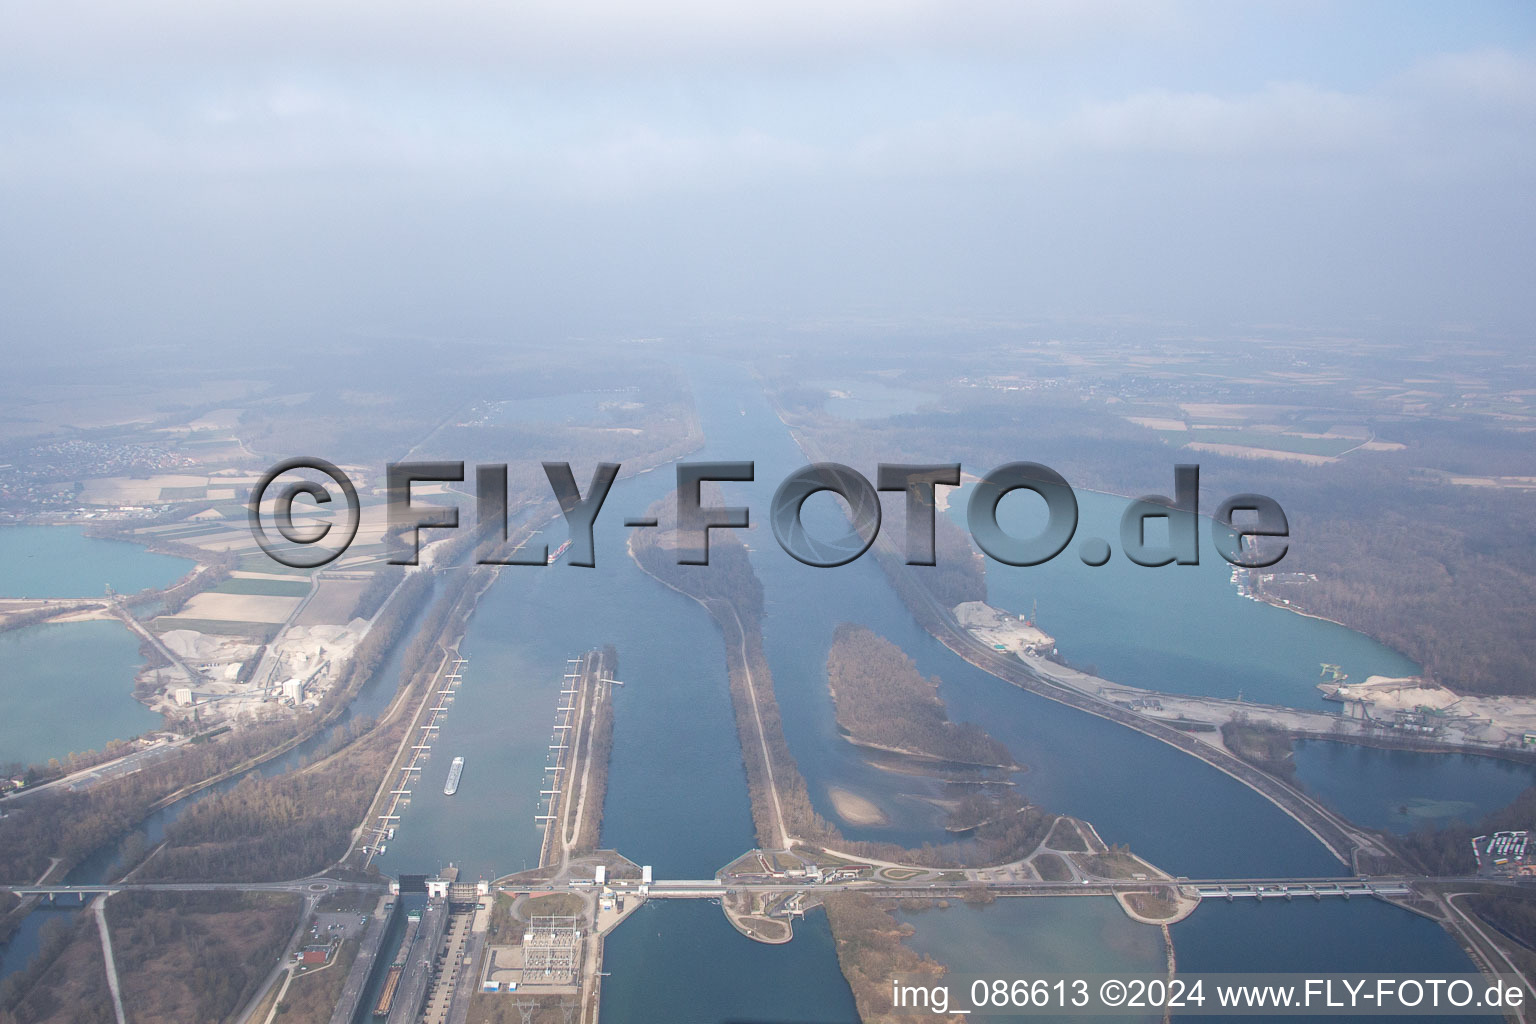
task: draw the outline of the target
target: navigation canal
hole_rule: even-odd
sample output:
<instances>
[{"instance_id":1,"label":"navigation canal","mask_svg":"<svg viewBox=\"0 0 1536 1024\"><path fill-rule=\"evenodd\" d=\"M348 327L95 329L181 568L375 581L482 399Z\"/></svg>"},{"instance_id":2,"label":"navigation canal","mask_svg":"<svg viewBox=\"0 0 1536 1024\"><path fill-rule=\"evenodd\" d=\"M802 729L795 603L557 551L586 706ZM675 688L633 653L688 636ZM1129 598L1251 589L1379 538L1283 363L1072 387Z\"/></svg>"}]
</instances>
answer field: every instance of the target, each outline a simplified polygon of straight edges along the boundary
<instances>
[{"instance_id":1,"label":"navigation canal","mask_svg":"<svg viewBox=\"0 0 1536 1024\"><path fill-rule=\"evenodd\" d=\"M386 871L430 870L452 858L470 878L519 870L537 859L536 812L564 659L596 645L615 643L624 687L620 690L602 840L667 877L706 877L754 843L719 634L701 607L650 579L624 554L623 517L636 515L675 486L667 467L616 483L597 526L597 569L506 570L481 603L463 647L470 662L429 771L380 865ZM693 458L756 461L757 483L724 486L726 503L750 505L758 525L745 535L766 596L765 642L789 742L821 814L836 820L827 792L833 785L875 800L892 818L888 828L842 827L851 836L919 843L944 841L933 792L912 779L871 768L837 735L826 690L825 658L837 622L861 622L902 646L926 674L939 674L952 719L981 722L1029 765L1016 780L1032 801L1092 820L1107 841L1125 843L1173 873L1195 875L1333 874L1340 865L1293 820L1237 782L1147 737L1015 689L959 660L916 626L871 558L834 570L807 569L781 552L764 525L772 490L804 459L744 369L717 364L698 372L694 388L708 442ZM689 992L711 992L710 978L744 970L748 956L721 942L703 960L690 953L693 931L663 927L644 941L615 937L608 950L605 1014L617 993L663 1006ZM1221 579L1220 599L1265 614L1255 629L1318 630L1330 634L1261 673L1304 695L1311 680L1292 684L1290 670L1343 637L1361 645L1360 664L1399 671L1403 660L1338 627L1247 602ZM1226 644L1207 651L1197 643L1200 687L1256 677L1249 655L1268 648ZM1154 686L1193 671L1172 644L1160 643L1140 662L1151 674L1124 680ZM1466 959L1434 929L1417 962L1405 954L1403 968L1465 969ZM1326 928L1369 945L1382 920L1364 915L1327 921ZM458 754L468 760L459 794L442 797L441 777ZM1480 786L1484 759L1465 759L1472 764L1448 786L1458 794ZM1097 623L1124 622L1111 586L1104 588ZM1209 582L1209 576L1174 573L1167 604L1178 605L1180 580ZM813 531L836 510L813 500L808 509ZM829 952L816 977L837 977L837 965ZM1138 633L1122 625L1119 642L1133 649ZM1284 927L1306 932L1314 921L1299 916ZM756 1007L761 1014L795 1013L770 1002ZM551 547L564 538L563 524L547 530ZM998 594L1010 588L994 569L990 584ZM1070 645L1075 629L1047 622ZM1360 751L1390 768L1388 751ZM1261 962L1262 937L1251 935L1254 963ZM697 912L657 908L660 918ZM731 1012L723 1002L700 1020Z\"/></svg>"},{"instance_id":2,"label":"navigation canal","mask_svg":"<svg viewBox=\"0 0 1536 1024\"><path fill-rule=\"evenodd\" d=\"M598 568L507 569L480 602L461 650L470 661L426 771L378 867L387 873L434 871L452 860L467 879L510 873L536 863L540 839L536 823L564 660L603 643L617 646L621 679L602 840L665 877L707 877L755 843L719 633L702 607L652 580L626 555L623 521L673 490L675 474L667 467L617 482L596 528ZM1172 873L1191 876L1336 874L1341 867L1312 836L1267 801L1223 774L1143 735L1013 688L960 660L916 625L871 557L838 569L808 569L782 553L765 524L773 489L805 460L744 367L716 363L695 371L694 390L707 440L695 459L754 460L758 482L724 486L726 502L751 506L756 526L745 536L766 595L764 638L788 741L820 814L837 821L829 790L847 789L879 805L891 822L880 828L839 823L848 836L915 844L945 842L940 784L873 768L837 734L824 669L834 627L842 620L863 624L903 647L924 674L940 676L951 719L981 723L1028 767L1014 778L1030 801L1092 821L1107 842L1125 844ZM1132 685L1312 704L1317 661L1337 662L1356 673L1413 671L1407 659L1341 627L1244 600L1217 569L1157 571L1124 565L1095 571L1064 558L1028 576L993 565L988 580L991 603L1020 612L1039 600L1039 618L1070 660ZM714 906L700 902L648 907L609 940L605 965L604 1020L653 1019L658 1007L669 1020L715 1020L743 1012L742 985L751 984L753 1016L851 1020L852 1008L822 916L797 924L799 938L783 949L760 947L734 933ZM1392 827L1386 807L1455 808L1470 817L1500 803L1530 781L1532 772L1493 761L1308 744L1297 754L1303 783L1365 824ZM1227 927L1230 916L1204 909L1175 930L1175 940L1211 933L1234 961L1260 965L1276 937L1299 949L1326 931L1334 970L1354 970L1391 931L1396 970L1469 970L1468 961L1439 929L1384 904L1363 914L1355 901L1319 915L1258 906L1262 927ZM1007 901L979 913L961 908L916 915L918 949L961 956L1014 914L1051 921L1052 943L1084 964L1146 958L1153 930L1106 918L1101 900ZM355 715L383 705L398 678L393 660L369 685ZM834 502L815 498L806 506L812 531L841 533ZM1086 524L1116 519L1119 498L1080 494ZM443 796L443 779L453 756L467 759L457 795ZM110 875L112 856L106 852L72 877ZM545 530L551 549L565 538L563 523Z\"/></svg>"}]
</instances>

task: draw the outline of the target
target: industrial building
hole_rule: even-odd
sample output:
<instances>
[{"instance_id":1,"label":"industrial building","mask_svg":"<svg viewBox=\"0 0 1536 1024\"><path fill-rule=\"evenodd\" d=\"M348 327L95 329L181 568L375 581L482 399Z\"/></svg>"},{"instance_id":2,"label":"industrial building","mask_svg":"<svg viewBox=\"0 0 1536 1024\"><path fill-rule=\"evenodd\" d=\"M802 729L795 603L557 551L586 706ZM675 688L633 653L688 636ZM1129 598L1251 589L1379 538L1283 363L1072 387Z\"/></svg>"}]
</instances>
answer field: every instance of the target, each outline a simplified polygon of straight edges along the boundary
<instances>
[{"instance_id":1,"label":"industrial building","mask_svg":"<svg viewBox=\"0 0 1536 1024\"><path fill-rule=\"evenodd\" d=\"M581 950L581 918L573 916L532 917L523 938L523 985L534 984L568 985L575 981Z\"/></svg>"}]
</instances>

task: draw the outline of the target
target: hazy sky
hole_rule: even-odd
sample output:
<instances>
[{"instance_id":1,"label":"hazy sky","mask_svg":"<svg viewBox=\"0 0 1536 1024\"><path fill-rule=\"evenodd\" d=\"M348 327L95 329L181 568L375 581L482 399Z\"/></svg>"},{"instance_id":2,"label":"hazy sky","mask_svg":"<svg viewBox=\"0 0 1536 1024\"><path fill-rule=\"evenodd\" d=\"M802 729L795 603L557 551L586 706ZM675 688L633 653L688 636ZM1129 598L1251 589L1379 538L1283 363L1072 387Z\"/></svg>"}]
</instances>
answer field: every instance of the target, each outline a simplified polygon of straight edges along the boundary
<instances>
[{"instance_id":1,"label":"hazy sky","mask_svg":"<svg viewBox=\"0 0 1536 1024\"><path fill-rule=\"evenodd\" d=\"M408 3L391 0L50 2L8 5L0 49L0 341L8 347L425 334L490 338L634 329L727 317L1141 315L1215 325L1279 321L1402 324L1406 341L1456 322L1523 336L1532 329L1536 256L1536 4L1272 3L775 0L771 2L568 0Z\"/></svg>"}]
</instances>

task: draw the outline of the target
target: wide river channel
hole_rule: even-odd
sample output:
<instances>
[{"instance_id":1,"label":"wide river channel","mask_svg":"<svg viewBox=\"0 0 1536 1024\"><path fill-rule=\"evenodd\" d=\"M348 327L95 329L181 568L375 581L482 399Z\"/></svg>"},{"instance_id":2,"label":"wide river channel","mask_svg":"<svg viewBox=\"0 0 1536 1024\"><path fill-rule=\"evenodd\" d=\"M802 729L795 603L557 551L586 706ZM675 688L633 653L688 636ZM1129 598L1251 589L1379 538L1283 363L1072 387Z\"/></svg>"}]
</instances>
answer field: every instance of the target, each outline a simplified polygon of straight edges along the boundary
<instances>
[{"instance_id":1,"label":"wide river channel","mask_svg":"<svg viewBox=\"0 0 1536 1024\"><path fill-rule=\"evenodd\" d=\"M565 659L610 642L619 652L616 723L601 841L665 877L706 878L755 844L719 632L703 608L646 576L626 554L624 521L674 488L674 471L665 467L616 482L596 526L596 567L508 568L481 600L461 649L469 663L425 774L378 866L387 873L429 872L453 862L467 878L499 876L535 864L552 726ZM773 490L805 459L745 368L718 362L692 371L706 445L689 459L754 460L756 483L723 485L727 504L750 506L755 526L745 536L765 592L764 638L788 741L820 814L838 820L828 792L835 786L874 802L889 821L879 828L840 823L846 836L917 844L946 841L933 783L872 768L837 733L826 683L826 656L838 622L861 623L899 645L926 675L938 675L951 718L982 724L1026 766L1014 779L1032 802L1091 821L1107 842L1125 844L1172 874L1195 876L1337 875L1346 870L1308 832L1257 794L1210 767L1134 731L1020 691L960 660L917 626L871 556L837 569L809 569L782 552L765 524ZM1145 570L1120 560L1094 570L1067 556L1030 571L988 563L989 602L1037 618L1069 660L1115 681L1152 688L1323 707L1314 688L1320 662L1341 664L1353 677L1414 672L1408 659L1348 629L1244 599L1207 545L1200 566ZM621 926L607 942L602 1013L604 1023L732 1020L850 1021L856 1017L824 916L814 912L785 946L760 946L736 933L709 902L656 901ZM1356 900L1345 904L1206 905L1172 930L1180 970L1472 971L1469 960L1437 925L1384 903ZM1159 930L1130 922L1107 899L1017 899L912 914L915 947L963 973L1162 970L1164 950ZM1533 771L1485 758L1382 751L1317 742L1298 749L1298 778L1321 798L1366 826L1406 829L1428 818L1475 817L1504 804L1532 781ZM1079 492L1083 535L1112 537L1123 499ZM834 503L813 498L806 511L813 532L842 532ZM467 764L456 796L441 794L450 759L462 754ZM388 671L370 705L376 711L395 679ZM545 531L552 547L566 535L559 522ZM963 521L964 490L949 513Z\"/></svg>"}]
</instances>

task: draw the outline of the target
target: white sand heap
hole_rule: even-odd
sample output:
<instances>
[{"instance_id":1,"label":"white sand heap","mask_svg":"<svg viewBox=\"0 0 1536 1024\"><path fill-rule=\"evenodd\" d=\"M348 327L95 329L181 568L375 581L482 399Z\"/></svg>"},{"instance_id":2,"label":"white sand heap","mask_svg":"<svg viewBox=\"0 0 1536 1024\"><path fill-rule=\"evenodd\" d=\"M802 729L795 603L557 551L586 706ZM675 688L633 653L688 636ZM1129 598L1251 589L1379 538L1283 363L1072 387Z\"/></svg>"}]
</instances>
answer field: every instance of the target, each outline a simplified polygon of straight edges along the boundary
<instances>
[{"instance_id":1,"label":"white sand heap","mask_svg":"<svg viewBox=\"0 0 1536 1024\"><path fill-rule=\"evenodd\" d=\"M979 600L956 605L952 611L960 625L980 640L1000 649L1005 649L1014 653L1033 652L1049 653L1055 646L1054 639L1025 618L990 606Z\"/></svg>"},{"instance_id":2,"label":"white sand heap","mask_svg":"<svg viewBox=\"0 0 1536 1024\"><path fill-rule=\"evenodd\" d=\"M325 662L337 663L351 655L367 627L367 620L355 619L347 625L321 624L302 626L292 626L283 631L271 646L271 652L286 675L306 676Z\"/></svg>"},{"instance_id":3,"label":"white sand heap","mask_svg":"<svg viewBox=\"0 0 1536 1024\"><path fill-rule=\"evenodd\" d=\"M1383 712L1414 712L1421 708L1437 713L1437 721L1481 742L1521 745L1528 743L1527 735L1536 736L1536 698L1506 695L1500 696L1463 695L1419 677L1396 677L1372 676L1358 684L1319 684L1319 689L1336 699L1364 703L1378 716Z\"/></svg>"},{"instance_id":4,"label":"white sand heap","mask_svg":"<svg viewBox=\"0 0 1536 1024\"><path fill-rule=\"evenodd\" d=\"M309 644L333 646L344 644L352 645L366 628L367 622L362 619L356 619L344 626L331 624L296 625L284 630L280 638L281 642L287 644Z\"/></svg>"},{"instance_id":5,"label":"white sand heap","mask_svg":"<svg viewBox=\"0 0 1536 1024\"><path fill-rule=\"evenodd\" d=\"M220 662L247 658L256 651L256 646L239 639L207 634L189 629L174 629L160 635L161 642L182 660L189 663Z\"/></svg>"},{"instance_id":6,"label":"white sand heap","mask_svg":"<svg viewBox=\"0 0 1536 1024\"><path fill-rule=\"evenodd\" d=\"M1341 700L1350 700L1374 703L1379 707L1405 711L1423 707L1443 710L1460 702L1462 698L1452 691L1419 677L1391 677L1372 675L1362 683L1337 685L1329 683L1319 684L1319 689Z\"/></svg>"}]
</instances>

